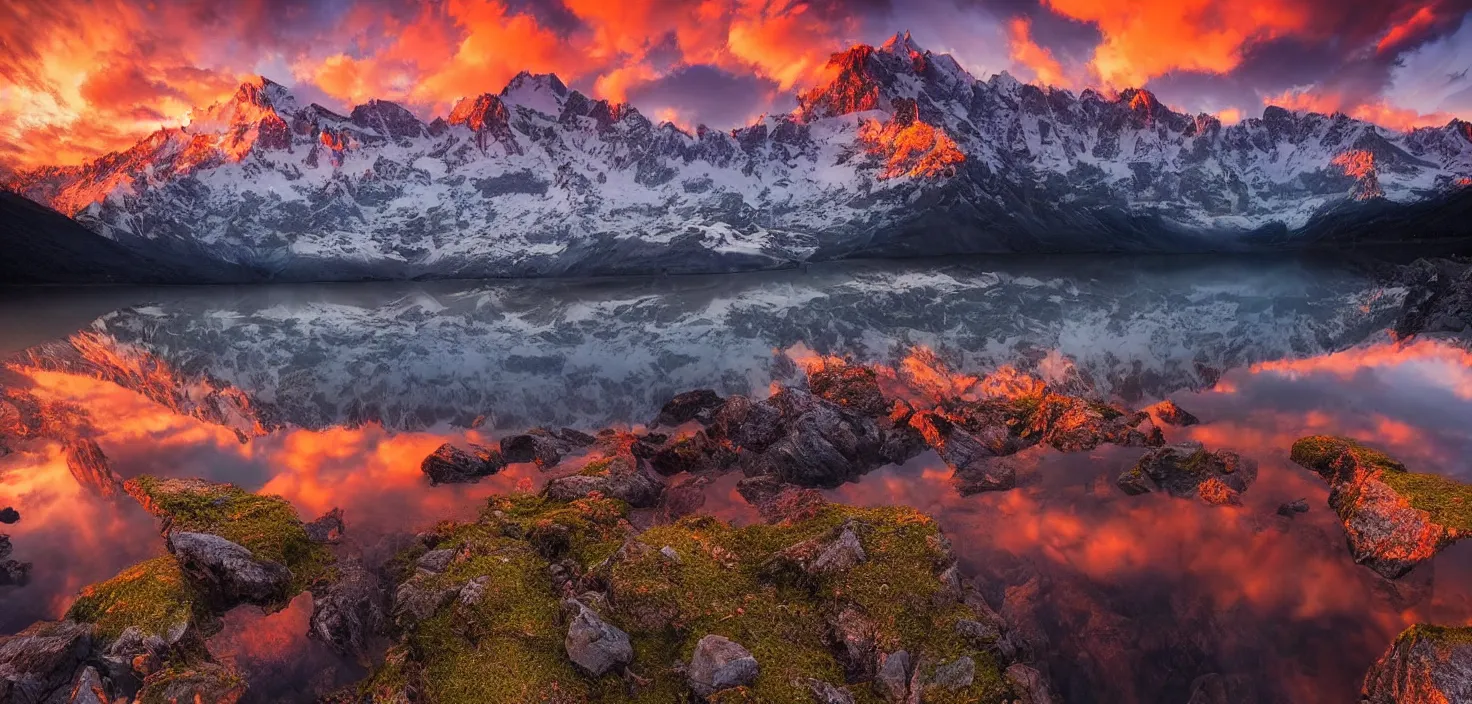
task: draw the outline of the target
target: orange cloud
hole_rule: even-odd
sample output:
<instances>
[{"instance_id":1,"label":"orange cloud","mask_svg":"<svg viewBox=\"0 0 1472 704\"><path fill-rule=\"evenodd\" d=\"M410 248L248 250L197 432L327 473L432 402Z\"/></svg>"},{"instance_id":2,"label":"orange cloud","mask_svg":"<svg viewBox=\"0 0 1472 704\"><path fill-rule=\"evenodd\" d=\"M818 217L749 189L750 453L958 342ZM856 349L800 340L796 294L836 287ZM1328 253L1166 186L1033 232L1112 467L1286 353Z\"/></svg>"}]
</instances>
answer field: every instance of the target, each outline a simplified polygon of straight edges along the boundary
<instances>
[{"instance_id":1,"label":"orange cloud","mask_svg":"<svg viewBox=\"0 0 1472 704\"><path fill-rule=\"evenodd\" d=\"M1439 19L1434 9L1436 3L1431 3L1420 7L1407 18L1391 27L1377 45L1377 53L1383 53L1395 48L1405 41L1431 28Z\"/></svg>"},{"instance_id":2,"label":"orange cloud","mask_svg":"<svg viewBox=\"0 0 1472 704\"><path fill-rule=\"evenodd\" d=\"M1031 36L1031 21L1024 17L1016 17L1008 22L1007 29L1009 44L1009 53L1012 60L1030 69L1036 81L1043 84L1063 88L1072 88L1072 83L1065 74L1060 62L1056 60L1050 50L1035 43Z\"/></svg>"},{"instance_id":3,"label":"orange cloud","mask_svg":"<svg viewBox=\"0 0 1472 704\"><path fill-rule=\"evenodd\" d=\"M1229 5L1211 0L1044 0L1045 6L1066 17L1096 24L1104 37L1095 51L1090 67L1104 83L1120 87L1137 86L1174 70L1189 70L1224 74L1241 63L1243 48L1251 42L1271 39L1301 32L1310 26L1310 13L1296 3L1279 0L1240 0Z\"/></svg>"}]
</instances>

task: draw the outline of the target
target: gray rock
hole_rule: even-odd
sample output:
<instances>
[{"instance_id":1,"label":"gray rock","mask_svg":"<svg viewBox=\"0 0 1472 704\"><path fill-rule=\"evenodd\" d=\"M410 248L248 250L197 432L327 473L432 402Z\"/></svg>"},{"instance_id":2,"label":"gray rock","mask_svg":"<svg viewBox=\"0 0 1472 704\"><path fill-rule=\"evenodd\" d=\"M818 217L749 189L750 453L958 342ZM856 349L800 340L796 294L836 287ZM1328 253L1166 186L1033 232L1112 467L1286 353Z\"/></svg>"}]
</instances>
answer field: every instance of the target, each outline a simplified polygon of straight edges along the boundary
<instances>
[{"instance_id":1,"label":"gray rock","mask_svg":"<svg viewBox=\"0 0 1472 704\"><path fill-rule=\"evenodd\" d=\"M393 618L401 629L406 629L430 617L456 597L458 590L452 587L429 586L429 575L420 573L401 584L395 589L393 605Z\"/></svg>"},{"instance_id":2,"label":"gray rock","mask_svg":"<svg viewBox=\"0 0 1472 704\"><path fill-rule=\"evenodd\" d=\"M1472 627L1457 628L1415 625L1402 632L1391 646L1370 669L1365 678L1361 695L1368 704L1472 703Z\"/></svg>"},{"instance_id":3,"label":"gray rock","mask_svg":"<svg viewBox=\"0 0 1472 704\"><path fill-rule=\"evenodd\" d=\"M98 671L93 666L86 666L81 670L71 688L66 704L111 704L113 700L109 693L109 688Z\"/></svg>"},{"instance_id":4,"label":"gray rock","mask_svg":"<svg viewBox=\"0 0 1472 704\"><path fill-rule=\"evenodd\" d=\"M277 562L256 559L247 548L213 534L175 531L168 535L167 546L187 575L202 586L218 611L227 610L241 604L268 606L284 604L288 598L292 575L288 568Z\"/></svg>"},{"instance_id":5,"label":"gray rock","mask_svg":"<svg viewBox=\"0 0 1472 704\"><path fill-rule=\"evenodd\" d=\"M464 606L476 606L483 600L487 587L490 581L490 575L482 575L471 580L464 585L458 593L457 601Z\"/></svg>"},{"instance_id":6,"label":"gray rock","mask_svg":"<svg viewBox=\"0 0 1472 704\"><path fill-rule=\"evenodd\" d=\"M368 656L372 637L385 633L388 621L386 592L377 576L366 570L360 560L352 558L340 562L337 567L337 579L325 586L313 588L313 610L310 618L309 635L325 644L340 654L361 659Z\"/></svg>"},{"instance_id":7,"label":"gray rock","mask_svg":"<svg viewBox=\"0 0 1472 704\"><path fill-rule=\"evenodd\" d=\"M575 615L570 622L564 643L569 659L582 670L593 677L599 677L615 669L627 666L633 660L633 652L628 634L602 620L595 611L575 600L565 605L574 611Z\"/></svg>"},{"instance_id":8,"label":"gray rock","mask_svg":"<svg viewBox=\"0 0 1472 704\"><path fill-rule=\"evenodd\" d=\"M754 683L759 673L759 664L747 649L737 643L719 635L707 635L698 642L687 671L687 679L692 690L702 697L707 697L717 692L735 687L748 686Z\"/></svg>"},{"instance_id":9,"label":"gray rock","mask_svg":"<svg viewBox=\"0 0 1472 704\"><path fill-rule=\"evenodd\" d=\"M884 701L894 704L905 701L909 690L909 684L911 676L911 659L907 651L900 650L884 657L875 678L875 685Z\"/></svg>"},{"instance_id":10,"label":"gray rock","mask_svg":"<svg viewBox=\"0 0 1472 704\"><path fill-rule=\"evenodd\" d=\"M850 681L861 681L873 676L877 663L878 651L876 642L877 626L858 606L845 605L827 617L827 638L837 660L844 669L846 678Z\"/></svg>"},{"instance_id":11,"label":"gray rock","mask_svg":"<svg viewBox=\"0 0 1472 704\"><path fill-rule=\"evenodd\" d=\"M416 566L420 569L434 574L443 573L453 561L456 551L451 548L442 548L427 552L416 561Z\"/></svg>"},{"instance_id":12,"label":"gray rock","mask_svg":"<svg viewBox=\"0 0 1472 704\"><path fill-rule=\"evenodd\" d=\"M963 656L938 667L927 684L952 690L960 690L971 686L975 677L975 664L972 658L968 656Z\"/></svg>"},{"instance_id":13,"label":"gray rock","mask_svg":"<svg viewBox=\"0 0 1472 704\"><path fill-rule=\"evenodd\" d=\"M661 555L674 564L681 564L682 561L679 555L672 546L665 545L660 550Z\"/></svg>"},{"instance_id":14,"label":"gray rock","mask_svg":"<svg viewBox=\"0 0 1472 704\"><path fill-rule=\"evenodd\" d=\"M446 442L425 458L421 464L421 470L430 480L431 484L475 482L484 477L496 473L505 468L507 461L503 456L501 451L473 444L470 451L463 450Z\"/></svg>"},{"instance_id":15,"label":"gray rock","mask_svg":"<svg viewBox=\"0 0 1472 704\"><path fill-rule=\"evenodd\" d=\"M10 636L0 636L0 701L21 703L42 702L63 691L72 682L77 671L93 648L92 627L70 621L42 622L33 624L17 634Z\"/></svg>"},{"instance_id":16,"label":"gray rock","mask_svg":"<svg viewBox=\"0 0 1472 704\"><path fill-rule=\"evenodd\" d=\"M172 648L197 634L185 623L182 628L173 629L164 637L150 634L146 635L136 626L127 628L101 655L100 659L106 670L106 675L117 685L120 691L135 692L142 686L143 679L162 668L165 660ZM189 644L182 647L193 647Z\"/></svg>"},{"instance_id":17,"label":"gray rock","mask_svg":"<svg viewBox=\"0 0 1472 704\"><path fill-rule=\"evenodd\" d=\"M808 570L810 574L820 575L844 572L867 560L867 556L857 535L851 526L845 526L835 540L827 546L809 566Z\"/></svg>"},{"instance_id":18,"label":"gray rock","mask_svg":"<svg viewBox=\"0 0 1472 704\"><path fill-rule=\"evenodd\" d=\"M682 393L675 396L662 407L652 427L667 426L677 426L693 420L698 420L704 424L710 423L716 411L723 405L724 401L714 390L702 389Z\"/></svg>"},{"instance_id":19,"label":"gray rock","mask_svg":"<svg viewBox=\"0 0 1472 704\"><path fill-rule=\"evenodd\" d=\"M197 662L186 668L161 671L162 677L150 678L137 698L141 702L165 702L182 704L192 702L219 704L236 704L245 693L246 689L245 679L237 672L223 665L211 662Z\"/></svg>"},{"instance_id":20,"label":"gray rock","mask_svg":"<svg viewBox=\"0 0 1472 704\"><path fill-rule=\"evenodd\" d=\"M309 540L321 544L337 544L345 531L345 525L343 521L343 512L341 508L334 507L320 517L304 525Z\"/></svg>"},{"instance_id":21,"label":"gray rock","mask_svg":"<svg viewBox=\"0 0 1472 704\"><path fill-rule=\"evenodd\" d=\"M1299 499L1297 500L1280 505L1277 510L1277 514L1283 516L1291 518L1300 513L1306 513L1309 509L1309 505L1306 499Z\"/></svg>"},{"instance_id":22,"label":"gray rock","mask_svg":"<svg viewBox=\"0 0 1472 704\"><path fill-rule=\"evenodd\" d=\"M794 683L807 688L811 693L815 704L855 704L854 697L848 689L835 686L829 683L819 680L807 678L801 678Z\"/></svg>"},{"instance_id":23,"label":"gray rock","mask_svg":"<svg viewBox=\"0 0 1472 704\"><path fill-rule=\"evenodd\" d=\"M967 619L962 619L957 621L954 627L955 631L975 647L986 647L996 643L1002 637L1002 633L996 624Z\"/></svg>"},{"instance_id":24,"label":"gray rock","mask_svg":"<svg viewBox=\"0 0 1472 704\"><path fill-rule=\"evenodd\" d=\"M1058 700L1054 695L1045 677L1035 669L1021 663L1015 663L1006 669L1005 676L1022 704L1052 704Z\"/></svg>"}]
</instances>

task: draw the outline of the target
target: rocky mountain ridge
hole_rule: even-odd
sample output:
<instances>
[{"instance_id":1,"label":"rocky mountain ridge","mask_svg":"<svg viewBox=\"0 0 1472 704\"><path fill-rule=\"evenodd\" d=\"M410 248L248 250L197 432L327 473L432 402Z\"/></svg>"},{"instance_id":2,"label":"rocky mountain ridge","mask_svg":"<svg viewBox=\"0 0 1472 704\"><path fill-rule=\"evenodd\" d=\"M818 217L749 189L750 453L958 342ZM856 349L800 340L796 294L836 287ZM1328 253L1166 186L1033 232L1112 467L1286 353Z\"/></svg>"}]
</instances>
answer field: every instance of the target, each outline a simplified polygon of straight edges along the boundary
<instances>
[{"instance_id":1,"label":"rocky mountain ridge","mask_svg":"<svg viewBox=\"0 0 1472 704\"><path fill-rule=\"evenodd\" d=\"M1465 208L1472 179L1472 123L1396 133L1349 117L1266 108L1263 115L1228 127L1212 116L1178 114L1145 90L1072 92L1023 84L1005 73L977 81L950 56L922 50L905 34L876 47L858 45L831 58L826 82L800 95L798 109L729 132L654 123L632 106L591 99L551 75L520 74L499 92L463 98L446 117L426 123L395 103L373 100L342 116L316 104L301 106L287 88L262 77L247 82L228 100L197 112L187 126L157 131L129 149L74 167L49 167L11 176L3 186L76 218L90 229L140 252L241 265L275 278L312 279L582 275L646 272L709 272L783 267L806 261L849 257L1056 251L1210 251L1318 244L1339 239L1472 236L1460 218L1434 218L1444 207ZM1383 221L1391 232L1364 234L1352 224Z\"/></svg>"}]
</instances>

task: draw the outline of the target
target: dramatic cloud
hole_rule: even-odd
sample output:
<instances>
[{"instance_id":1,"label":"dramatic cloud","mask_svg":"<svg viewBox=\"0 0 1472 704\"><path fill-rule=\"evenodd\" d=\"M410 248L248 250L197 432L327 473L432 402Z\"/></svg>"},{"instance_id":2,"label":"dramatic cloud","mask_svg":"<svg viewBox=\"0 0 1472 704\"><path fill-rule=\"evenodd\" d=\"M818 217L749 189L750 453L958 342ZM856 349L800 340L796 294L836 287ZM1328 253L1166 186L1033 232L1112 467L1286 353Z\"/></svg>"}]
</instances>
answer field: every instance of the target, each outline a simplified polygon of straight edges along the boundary
<instances>
[{"instance_id":1,"label":"dramatic cloud","mask_svg":"<svg viewBox=\"0 0 1472 704\"><path fill-rule=\"evenodd\" d=\"M1472 31L1463 28L1472 0L1386 0L1369 4L1331 0L741 0L347 0L244 0L226 5L185 0L12 0L0 6L0 164L15 168L74 163L129 146L153 130L186 122L191 109L225 98L245 78L258 73L287 84L302 98L340 111L373 97L401 102L425 118L441 115L460 97L498 91L518 71L555 72L572 87L601 98L632 101L651 116L727 129L791 104L793 93L820 79L827 56L855 42L879 43L896 31L908 29L923 46L950 53L980 77L1007 69L1024 79L1072 89L1147 86L1172 106L1237 118L1258 116L1265 101L1281 100L1293 108L1338 110L1398 127L1428 124L1472 109L1472 84L1466 80Z\"/></svg>"}]
</instances>

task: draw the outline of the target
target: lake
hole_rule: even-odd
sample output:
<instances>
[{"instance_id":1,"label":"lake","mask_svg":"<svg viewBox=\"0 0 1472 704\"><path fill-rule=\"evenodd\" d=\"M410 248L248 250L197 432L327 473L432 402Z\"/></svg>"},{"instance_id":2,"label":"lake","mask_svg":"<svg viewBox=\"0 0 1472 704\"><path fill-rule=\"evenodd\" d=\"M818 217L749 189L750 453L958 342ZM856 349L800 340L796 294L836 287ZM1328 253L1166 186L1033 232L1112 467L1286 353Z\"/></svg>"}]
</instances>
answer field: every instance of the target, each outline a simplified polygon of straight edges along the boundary
<instances>
[{"instance_id":1,"label":"lake","mask_svg":"<svg viewBox=\"0 0 1472 704\"><path fill-rule=\"evenodd\" d=\"M68 467L67 438L94 439L115 474L204 477L286 497L308 519L340 506L353 544L383 554L414 531L446 518L470 518L493 493L535 489L556 473L519 463L478 483L430 486L419 463L442 442L485 442L535 426L642 429L676 393L700 388L761 398L783 385L801 385L810 360L835 357L884 369L915 390L960 389L1002 369L1029 374L1058 389L1139 408L1171 398L1203 422L1164 429L1167 439L1233 449L1261 464L1258 477L1238 506L1212 506L1159 493L1128 497L1114 481L1144 450L1110 445L1077 454L1037 448L1021 455L1018 488L963 496L934 451L824 491L830 500L863 505L905 504L935 516L991 603L1048 645L1040 657L1066 702L1186 702L1197 677L1218 673L1247 701L1356 701L1362 675L1402 629L1413 623L1472 624L1472 542L1455 545L1395 582L1354 563L1320 478L1287 459L1293 440L1311 434L1340 434L1369 442L1418 470L1472 482L1472 356L1466 346L1428 338L1397 343L1388 333L1403 294L1339 262L1290 259L1052 259L848 263L749 275L569 281L488 281L146 289L0 289L0 384L47 403L47 436L10 439L0 462L0 507L15 506L22 520L5 528L17 559L33 564L28 585L0 588L0 634L62 615L79 589L164 550L155 521L132 500ZM363 673L305 636L312 598L305 593L279 614L241 607L209 645L216 655L245 669L252 701L304 701ZM704 487L704 510L737 523L760 520L727 475ZM1284 517L1277 508L1302 497L1310 510Z\"/></svg>"}]
</instances>

